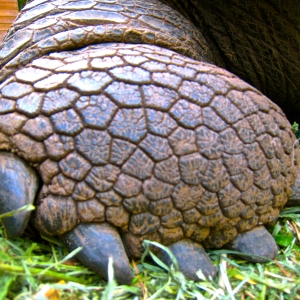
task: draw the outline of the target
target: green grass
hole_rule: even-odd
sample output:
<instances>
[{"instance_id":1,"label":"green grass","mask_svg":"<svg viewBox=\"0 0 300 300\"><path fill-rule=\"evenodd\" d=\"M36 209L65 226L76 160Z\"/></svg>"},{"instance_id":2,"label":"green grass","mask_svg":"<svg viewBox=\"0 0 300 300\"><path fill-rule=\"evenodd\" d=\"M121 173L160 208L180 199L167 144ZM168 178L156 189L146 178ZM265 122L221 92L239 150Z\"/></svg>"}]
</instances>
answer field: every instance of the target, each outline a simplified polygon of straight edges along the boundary
<instances>
[{"instance_id":1,"label":"green grass","mask_svg":"<svg viewBox=\"0 0 300 300\"><path fill-rule=\"evenodd\" d=\"M219 270L217 278L211 281L204 280L197 282L186 280L180 271L174 266L170 268L164 265L155 255L151 254L155 263L145 258L140 261L132 262L132 269L136 275L131 286L118 285L113 279L113 270L110 262L109 275L110 280L106 282L94 273L78 263L73 257L81 249L77 249L70 254L57 239L41 238L34 238L27 235L17 239L6 239L4 229L0 224L0 299L49 299L53 300L60 299L191 299L281 299L300 299L300 248L299 244L300 236L300 207L286 209L282 212L279 220L275 226L270 229L280 249L276 260L263 264L253 264L232 256L232 252L224 250L209 251L210 257ZM298 139L300 137L299 124L293 123L293 129ZM18 0L19 10L23 7L28 0ZM145 242L146 249L152 242ZM200 272L198 278L202 278Z\"/></svg>"},{"instance_id":2,"label":"green grass","mask_svg":"<svg viewBox=\"0 0 300 300\"><path fill-rule=\"evenodd\" d=\"M44 299L40 296L47 294L49 299L189 299L300 299L300 249L299 245L300 231L300 207L284 209L276 225L270 230L279 246L280 250L276 260L264 264L256 263L249 263L232 255L231 251L221 250L209 251L209 255L218 269L218 277L211 281L201 281L197 282L186 280L180 271L175 267L176 263L170 268L166 266L152 253L153 261L146 257L131 264L135 277L131 286L119 285L113 280L113 268L109 267L109 276L110 280L106 282L97 275L80 264L73 257L80 248L70 253L56 238L38 237L33 238L28 235L15 239L6 239L3 226L0 227L0 299ZM146 242L145 247L148 252L151 242Z\"/></svg>"},{"instance_id":3,"label":"green grass","mask_svg":"<svg viewBox=\"0 0 300 300\"><path fill-rule=\"evenodd\" d=\"M295 134L297 139L299 140L300 138L300 133L299 124L296 122L295 121L292 125L292 129Z\"/></svg>"}]
</instances>

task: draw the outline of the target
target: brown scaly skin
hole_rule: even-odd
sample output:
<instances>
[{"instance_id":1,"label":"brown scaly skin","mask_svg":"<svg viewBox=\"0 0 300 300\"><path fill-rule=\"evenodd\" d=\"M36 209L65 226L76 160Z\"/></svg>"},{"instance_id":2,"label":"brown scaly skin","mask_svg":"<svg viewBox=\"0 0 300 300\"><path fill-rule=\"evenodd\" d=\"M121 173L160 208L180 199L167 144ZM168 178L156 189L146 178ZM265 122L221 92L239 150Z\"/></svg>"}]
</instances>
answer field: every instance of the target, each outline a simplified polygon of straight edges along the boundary
<instances>
[{"instance_id":1,"label":"brown scaly skin","mask_svg":"<svg viewBox=\"0 0 300 300\"><path fill-rule=\"evenodd\" d=\"M113 4L90 1L73 6L71 1L48 1L33 8L33 3L26 7L9 33L0 51L2 62L0 90L0 150L7 151L0 158L5 166L12 165L18 155L37 170L43 182L33 219L35 226L43 233L60 236L70 249L85 246L78 259L105 277L109 255L113 256L116 277L119 282L130 283L131 273L127 256L138 258L143 253L142 241L149 239L169 246L175 254L185 275L196 280L195 271L201 267L206 276L214 276L216 271L202 248L218 248L224 246L273 259L278 251L275 242L262 225L273 224L289 197L298 172L299 158L298 144L289 124L280 108L257 90L230 73L212 64L214 55L203 36L177 13L156 1L119 1ZM4 177L13 182L17 176L20 187L28 185L19 175L20 171L6 173L4 166L0 171L1 184L5 186ZM1 199L2 207L0 213L9 210L9 200L18 205L17 192L11 187L11 199ZM267 246L262 250L257 240L264 240ZM8 235L17 235L7 227ZM29 204L33 197L24 196ZM27 215L21 223L25 228ZM168 258L158 253L167 263ZM181 54L193 56L197 61Z\"/></svg>"}]
</instances>

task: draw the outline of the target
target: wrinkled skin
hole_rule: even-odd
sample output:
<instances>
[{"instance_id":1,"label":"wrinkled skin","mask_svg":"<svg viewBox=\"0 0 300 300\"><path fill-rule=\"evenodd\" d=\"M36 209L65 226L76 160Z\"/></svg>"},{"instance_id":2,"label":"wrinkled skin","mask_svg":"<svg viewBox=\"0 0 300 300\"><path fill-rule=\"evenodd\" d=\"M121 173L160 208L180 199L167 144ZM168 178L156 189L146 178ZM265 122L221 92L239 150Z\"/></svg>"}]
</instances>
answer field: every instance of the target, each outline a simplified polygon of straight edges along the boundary
<instances>
[{"instance_id":1,"label":"wrinkled skin","mask_svg":"<svg viewBox=\"0 0 300 300\"><path fill-rule=\"evenodd\" d=\"M187 277L197 280L196 271L200 268L207 277L214 277L217 272L203 249L225 247L250 254L250 261L264 262L276 256L277 246L263 225L274 224L280 211L291 196L295 181L298 190L299 149L294 135L282 110L256 89L217 65L226 66L225 56L212 41L212 34L208 34L207 27L197 23L195 27L174 10L155 1L119 0L112 4L96 1L76 2L62 0L28 5L10 30L0 53L1 60L0 89L0 183L8 196L0 198L0 213L34 201L34 192L39 184L34 168L42 179L41 190L36 196L37 207L31 220L39 231L51 235L58 235L70 250L83 246L78 258L89 267L105 277L109 255L113 257L116 277L119 282L130 283L132 276L127 256L138 258L142 255L144 238L169 246ZM6 230L9 236L18 236L26 226L29 215L7 220ZM157 251L163 260L170 263L166 254ZM237 73L246 68L231 64ZM28 180L22 168L27 166ZM297 191L293 196L293 201L298 201ZM14 184L21 187L14 190ZM257 80L250 75L249 80Z\"/></svg>"},{"instance_id":2,"label":"wrinkled skin","mask_svg":"<svg viewBox=\"0 0 300 300\"><path fill-rule=\"evenodd\" d=\"M214 1L206 0L162 0L162 2L178 10L202 32L214 54L214 59L216 64L232 72L258 89L281 107L291 122L295 121L300 122L300 58L299 54L300 44L300 7L298 2L293 0L282 1L272 0L255 0L251 1L231 0L218 0Z\"/></svg>"}]
</instances>

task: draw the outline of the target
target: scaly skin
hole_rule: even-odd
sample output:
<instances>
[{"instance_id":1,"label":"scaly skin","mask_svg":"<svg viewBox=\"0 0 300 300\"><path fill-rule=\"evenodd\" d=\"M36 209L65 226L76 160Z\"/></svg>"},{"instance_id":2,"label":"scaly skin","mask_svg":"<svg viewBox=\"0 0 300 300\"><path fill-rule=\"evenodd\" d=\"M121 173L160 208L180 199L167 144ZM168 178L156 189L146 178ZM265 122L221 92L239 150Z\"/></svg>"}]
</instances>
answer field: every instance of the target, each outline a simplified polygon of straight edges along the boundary
<instances>
[{"instance_id":1,"label":"scaly skin","mask_svg":"<svg viewBox=\"0 0 300 300\"><path fill-rule=\"evenodd\" d=\"M15 73L1 89L2 107L5 111L0 117L0 129L2 133L2 149L12 151L33 164L39 171L44 183L35 217L36 227L45 233L56 235L71 230L80 222L108 222L120 228L129 244L136 245L131 254L139 256L137 243L143 238L150 238L168 244L185 237L192 238L208 247L221 247L238 233L260 224L273 223L287 200L289 187L294 181L297 169L293 167L294 137L289 125L279 108L256 90L224 70L186 58L172 51L148 45L116 44L104 44L68 52L56 52L38 59Z\"/></svg>"},{"instance_id":2,"label":"scaly skin","mask_svg":"<svg viewBox=\"0 0 300 300\"><path fill-rule=\"evenodd\" d=\"M189 22L178 13L158 1L152 0L147 2L134 0L117 0L113 4L101 3L101 1L88 1L85 5L77 2L76 5L68 5L73 1L57 1L53 0L39 5L36 3L46 1L34 1L25 7L9 31L0 50L0 82L21 66L42 55L50 53L59 49L59 51L80 48L92 44L107 42L145 43L157 45L173 50L201 61L214 62L207 44L201 33Z\"/></svg>"},{"instance_id":3,"label":"scaly skin","mask_svg":"<svg viewBox=\"0 0 300 300\"><path fill-rule=\"evenodd\" d=\"M281 109L257 90L225 70L208 63L215 61L203 37L197 35L195 28L176 13L158 2L124 1L100 5L100 1L75 2L75 7L63 1L48 1L33 8L33 2L23 12L8 35L0 52L2 59L0 94L0 150L13 152L36 168L43 182L33 219L36 227L43 233L60 236L72 249L75 239L96 249L100 239L107 239L119 245L114 256L125 252L116 232L118 228L128 255L139 258L143 252L142 241L147 238L171 247L176 251L196 251L202 259L203 250L197 243L207 248L221 247L236 238L234 245L243 243L241 233L265 224L273 224L287 201L298 172L300 158L295 136ZM89 259L92 253L87 251L82 260L93 266ZM277 249L271 241L270 251L273 257ZM103 258L100 274L107 267ZM265 232L259 228L258 235L265 236ZM187 54L199 60L189 58L179 53ZM125 264L129 273L129 264L122 259ZM200 258L196 268L203 263ZM122 266L117 273L122 274Z\"/></svg>"}]
</instances>

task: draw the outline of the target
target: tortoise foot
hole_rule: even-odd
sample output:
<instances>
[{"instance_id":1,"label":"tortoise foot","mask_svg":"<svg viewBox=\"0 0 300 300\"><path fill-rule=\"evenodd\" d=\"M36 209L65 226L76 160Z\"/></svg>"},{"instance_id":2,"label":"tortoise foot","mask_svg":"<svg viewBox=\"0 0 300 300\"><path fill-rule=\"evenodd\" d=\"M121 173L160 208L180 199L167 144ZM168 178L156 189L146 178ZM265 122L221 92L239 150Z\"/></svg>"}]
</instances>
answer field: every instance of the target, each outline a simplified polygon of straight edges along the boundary
<instances>
[{"instance_id":1,"label":"tortoise foot","mask_svg":"<svg viewBox=\"0 0 300 300\"><path fill-rule=\"evenodd\" d=\"M29 167L27 163L17 156L8 152L0 152L0 215L17 209L29 204L33 204L38 188L39 180L37 175L33 168ZM20 212L10 217L6 217L2 219L6 232L9 237L17 237L21 235L26 228L30 215L30 211L23 211L25 212Z\"/></svg>"},{"instance_id":2,"label":"tortoise foot","mask_svg":"<svg viewBox=\"0 0 300 300\"><path fill-rule=\"evenodd\" d=\"M300 170L299 170L294 184L291 188L292 191L286 204L284 205L287 207L293 207L300 206Z\"/></svg>"},{"instance_id":3,"label":"tortoise foot","mask_svg":"<svg viewBox=\"0 0 300 300\"><path fill-rule=\"evenodd\" d=\"M234 239L225 246L230 249L244 253L249 255L244 256L240 256L251 262L266 262L276 257L278 250L278 248L272 235L268 232L264 226L259 226L247 231L240 234Z\"/></svg>"},{"instance_id":4,"label":"tortoise foot","mask_svg":"<svg viewBox=\"0 0 300 300\"><path fill-rule=\"evenodd\" d=\"M93 223L87 224L83 223L78 225L72 230L60 236L63 241L71 251L81 246L84 248L77 254L77 258L86 266L105 278L108 279L107 272L109 257L112 257L113 261L114 273L115 279L121 284L130 284L133 278L133 274L130 267L128 258L125 251L124 247L118 232L114 227L106 223L97 224Z\"/></svg>"},{"instance_id":5,"label":"tortoise foot","mask_svg":"<svg viewBox=\"0 0 300 300\"><path fill-rule=\"evenodd\" d=\"M216 276L217 272L215 267L212 263L210 259L202 246L190 240L182 240L167 246L177 259L180 271L188 278L199 282L199 278L195 273L200 269L206 278L213 278ZM158 254L159 258L166 264L171 265L172 261L169 255L164 251L159 250Z\"/></svg>"}]
</instances>

